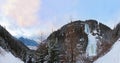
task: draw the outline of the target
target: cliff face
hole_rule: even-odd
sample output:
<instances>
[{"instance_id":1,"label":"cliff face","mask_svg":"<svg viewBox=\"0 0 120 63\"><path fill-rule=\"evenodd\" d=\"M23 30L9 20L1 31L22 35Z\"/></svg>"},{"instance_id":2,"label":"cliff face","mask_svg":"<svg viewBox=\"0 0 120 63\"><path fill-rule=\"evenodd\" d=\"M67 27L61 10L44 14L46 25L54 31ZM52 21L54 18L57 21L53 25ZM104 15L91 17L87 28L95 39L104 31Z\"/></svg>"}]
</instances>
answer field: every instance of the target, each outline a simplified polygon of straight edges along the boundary
<instances>
[{"instance_id":1,"label":"cliff face","mask_svg":"<svg viewBox=\"0 0 120 63\"><path fill-rule=\"evenodd\" d=\"M30 52L29 48L28 48L21 42L10 34L6 29L1 26L0 27L0 46L7 51L11 52L13 55L23 60L24 61L26 61L26 59L29 55L30 54L29 50Z\"/></svg>"},{"instance_id":2,"label":"cliff face","mask_svg":"<svg viewBox=\"0 0 120 63\"><path fill-rule=\"evenodd\" d=\"M37 58L35 59L40 60L36 62L40 63L44 62L53 63L77 63L75 62L82 63L92 63L100 57L104 55L109 51L111 47L117 39L112 39L115 34L113 33L118 33L117 31L113 30L112 30L108 27L105 25L94 20L88 20L84 21L76 21L69 23L65 25L60 29L52 33L47 39L45 43L41 43L41 47L40 45L36 52L37 54L38 52ZM119 26L115 27L118 28L118 27ZM41 51L43 52L40 52Z\"/></svg>"}]
</instances>

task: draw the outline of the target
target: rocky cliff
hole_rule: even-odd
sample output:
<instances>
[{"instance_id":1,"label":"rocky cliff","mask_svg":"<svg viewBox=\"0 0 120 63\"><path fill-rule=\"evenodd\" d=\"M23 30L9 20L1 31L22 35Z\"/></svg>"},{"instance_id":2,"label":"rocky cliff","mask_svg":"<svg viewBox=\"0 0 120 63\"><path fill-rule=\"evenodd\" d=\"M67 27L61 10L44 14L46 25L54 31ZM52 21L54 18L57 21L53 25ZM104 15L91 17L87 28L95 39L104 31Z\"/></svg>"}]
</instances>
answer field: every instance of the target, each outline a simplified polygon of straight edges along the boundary
<instances>
[{"instance_id":1,"label":"rocky cliff","mask_svg":"<svg viewBox=\"0 0 120 63\"><path fill-rule=\"evenodd\" d=\"M59 30L53 32L47 39L45 43L41 43L41 44L37 50L36 51L36 60L40 60L36 62L41 63L46 62L49 63L92 63L100 57L104 55L109 51L111 47L118 38L119 36L120 38L119 23L114 30L111 29L107 26L103 24L98 22L95 20L89 20L83 21L77 20L79 21L76 21L69 23L65 25L60 29L57 29Z\"/></svg>"}]
</instances>

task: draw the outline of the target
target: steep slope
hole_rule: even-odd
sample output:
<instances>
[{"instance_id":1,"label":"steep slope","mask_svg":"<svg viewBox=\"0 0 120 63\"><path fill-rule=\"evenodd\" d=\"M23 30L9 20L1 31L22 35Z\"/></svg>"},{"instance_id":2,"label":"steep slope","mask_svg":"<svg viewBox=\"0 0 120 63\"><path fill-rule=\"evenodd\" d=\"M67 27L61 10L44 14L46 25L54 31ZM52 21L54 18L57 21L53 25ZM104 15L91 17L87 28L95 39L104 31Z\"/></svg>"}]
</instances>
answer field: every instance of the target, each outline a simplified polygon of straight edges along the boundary
<instances>
[{"instance_id":1,"label":"steep slope","mask_svg":"<svg viewBox=\"0 0 120 63\"><path fill-rule=\"evenodd\" d=\"M25 63L22 61L18 58L17 58L9 52L5 51L4 49L0 47L0 63Z\"/></svg>"},{"instance_id":2,"label":"steep slope","mask_svg":"<svg viewBox=\"0 0 120 63\"><path fill-rule=\"evenodd\" d=\"M109 51L111 47L114 43L115 42L111 40L112 36L114 35L112 30L110 28L103 24L98 22L95 20L89 20L83 21L77 20L79 21L76 21L69 23L65 25L60 29L54 32L47 38L46 43L43 43L44 46L42 46L42 43L41 46L37 49L35 57L37 55L36 60L38 63L44 62L53 63L55 62L60 63L92 63L100 57L104 55ZM44 52L38 53L41 51L43 51ZM44 48L44 51L42 49L43 48ZM40 61L37 61L38 60Z\"/></svg>"},{"instance_id":3,"label":"steep slope","mask_svg":"<svg viewBox=\"0 0 120 63\"><path fill-rule=\"evenodd\" d=\"M28 57L31 53L30 54L30 49L27 47L21 42L10 34L6 29L1 26L0 27L0 46L7 51L11 52L14 56L19 58L25 62L27 59L25 58L29 58Z\"/></svg>"},{"instance_id":4,"label":"steep slope","mask_svg":"<svg viewBox=\"0 0 120 63\"><path fill-rule=\"evenodd\" d=\"M100 58L96 61L93 63L120 63L120 49L119 51L120 47L120 39L116 42L115 43L109 52L104 56Z\"/></svg>"}]
</instances>

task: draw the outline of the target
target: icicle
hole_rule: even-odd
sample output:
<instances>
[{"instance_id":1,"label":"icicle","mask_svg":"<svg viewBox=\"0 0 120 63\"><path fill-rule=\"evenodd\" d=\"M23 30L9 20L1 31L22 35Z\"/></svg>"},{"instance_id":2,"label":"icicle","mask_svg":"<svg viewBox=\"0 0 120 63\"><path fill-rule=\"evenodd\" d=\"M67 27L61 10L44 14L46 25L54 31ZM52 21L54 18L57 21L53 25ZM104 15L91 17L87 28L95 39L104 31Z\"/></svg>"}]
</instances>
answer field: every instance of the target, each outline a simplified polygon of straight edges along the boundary
<instances>
[{"instance_id":1,"label":"icicle","mask_svg":"<svg viewBox=\"0 0 120 63\"><path fill-rule=\"evenodd\" d=\"M85 30L84 30L86 34L89 34L90 33L90 29L88 24L85 24Z\"/></svg>"},{"instance_id":2,"label":"icicle","mask_svg":"<svg viewBox=\"0 0 120 63\"><path fill-rule=\"evenodd\" d=\"M90 33L88 36L88 44L86 52L87 52L88 56L95 56L96 54L97 44L96 46L97 42L96 37L91 35Z\"/></svg>"},{"instance_id":3,"label":"icicle","mask_svg":"<svg viewBox=\"0 0 120 63\"><path fill-rule=\"evenodd\" d=\"M87 35L88 33L88 44L86 52L88 56L95 56L96 54L96 49L97 47L96 42L97 44L96 36L94 36L91 34L90 33L90 28L88 24L85 24L85 30L84 30ZM96 31L95 30L95 32L96 32Z\"/></svg>"}]
</instances>

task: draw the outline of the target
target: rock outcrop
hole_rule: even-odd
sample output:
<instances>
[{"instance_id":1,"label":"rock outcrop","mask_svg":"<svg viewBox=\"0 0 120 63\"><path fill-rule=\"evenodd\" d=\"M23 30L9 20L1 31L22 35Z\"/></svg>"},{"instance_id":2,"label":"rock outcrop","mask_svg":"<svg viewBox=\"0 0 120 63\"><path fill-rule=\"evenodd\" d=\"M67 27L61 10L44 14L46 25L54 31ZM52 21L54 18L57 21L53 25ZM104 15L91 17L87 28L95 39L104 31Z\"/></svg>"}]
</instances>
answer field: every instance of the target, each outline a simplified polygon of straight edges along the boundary
<instances>
[{"instance_id":1,"label":"rock outcrop","mask_svg":"<svg viewBox=\"0 0 120 63\"><path fill-rule=\"evenodd\" d=\"M37 50L36 51L37 54L34 55L36 55L36 59L40 61L36 61L39 63L45 63L43 62L52 63L92 63L100 57L106 54L111 48L111 47L117 39L117 37L120 37L119 32L120 34L120 31L118 31L120 27L119 28L119 23L117 26L115 29L115 30L110 29L109 27L103 24L98 22L95 20L89 20L83 21L77 20L79 21L76 21L69 23L65 25L60 29L57 29L59 30L53 32L47 39L45 43L41 43L41 44ZM114 35L118 35L113 39L112 39Z\"/></svg>"}]
</instances>

